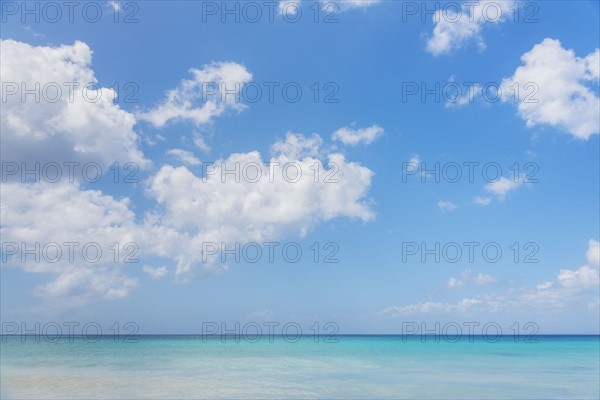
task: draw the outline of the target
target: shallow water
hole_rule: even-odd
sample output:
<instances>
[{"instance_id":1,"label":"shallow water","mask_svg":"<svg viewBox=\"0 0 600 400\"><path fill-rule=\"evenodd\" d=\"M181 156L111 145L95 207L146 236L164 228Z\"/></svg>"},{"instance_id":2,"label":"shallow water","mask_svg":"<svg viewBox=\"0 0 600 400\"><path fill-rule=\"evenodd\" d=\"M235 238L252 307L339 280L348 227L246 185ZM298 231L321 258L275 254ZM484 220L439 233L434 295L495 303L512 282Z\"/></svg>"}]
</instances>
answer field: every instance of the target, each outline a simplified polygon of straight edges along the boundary
<instances>
[{"instance_id":1,"label":"shallow water","mask_svg":"<svg viewBox=\"0 0 600 400\"><path fill-rule=\"evenodd\" d=\"M505 337L493 344L480 337L464 337L454 343L429 337L424 343L420 337L403 338L399 336L337 336L337 343L325 343L312 337L303 337L295 344L280 337L270 338L266 336L253 343L229 337L223 342L218 338L204 339L200 336L136 336L134 342L115 341L112 337L103 337L95 343L80 337L55 338L57 342L48 342L42 338L14 336L1 338L1 398L113 399L118 398L338 398L371 399L375 398L416 399L476 398L481 399L515 398L542 399L596 399L600 397L600 341L598 336L537 336L538 343L515 342L512 337Z\"/></svg>"}]
</instances>

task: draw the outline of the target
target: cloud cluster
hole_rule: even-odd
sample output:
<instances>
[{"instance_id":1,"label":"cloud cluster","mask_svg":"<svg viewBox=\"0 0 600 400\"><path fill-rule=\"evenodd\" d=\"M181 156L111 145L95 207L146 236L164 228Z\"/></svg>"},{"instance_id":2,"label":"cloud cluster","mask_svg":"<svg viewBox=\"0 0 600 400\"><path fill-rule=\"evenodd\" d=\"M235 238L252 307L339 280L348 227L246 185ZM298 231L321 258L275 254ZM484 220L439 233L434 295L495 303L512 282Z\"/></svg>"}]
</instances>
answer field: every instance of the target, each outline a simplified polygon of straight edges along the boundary
<instances>
[{"instance_id":1,"label":"cloud cluster","mask_svg":"<svg viewBox=\"0 0 600 400\"><path fill-rule=\"evenodd\" d=\"M161 104L147 111L138 113L138 118L152 123L156 128L161 128L171 121L190 121L197 125L207 124L214 118L219 116L229 109L241 111L246 107L240 102L240 94L244 85L251 81L252 75L243 65L232 62L217 62L205 66L201 69L193 68L189 70L194 79L182 80L178 87L167 92L166 97Z\"/></svg>"},{"instance_id":2,"label":"cloud cluster","mask_svg":"<svg viewBox=\"0 0 600 400\"><path fill-rule=\"evenodd\" d=\"M489 0L474 2L463 2L460 10L456 10L449 7L437 10L433 15L434 27L432 36L428 40L426 46L426 50L435 56L447 54L464 47L471 43L475 43L480 50L485 49L485 43L481 34L482 28L487 24L498 24L506 21L508 15L511 15L511 9L514 5L510 2Z\"/></svg>"},{"instance_id":3,"label":"cloud cluster","mask_svg":"<svg viewBox=\"0 0 600 400\"><path fill-rule=\"evenodd\" d=\"M589 240L586 255L587 260L586 264L576 269L561 269L554 281L543 282L533 287L513 288L503 293L484 294L462 299L454 303L450 302L428 302L411 304L403 306L394 306L383 309L380 313L396 317L417 314L439 314L460 312L465 313L479 311L488 312L514 312L518 310L544 310L552 312L590 304L598 304L599 295L598 286L600 282L600 242L596 240ZM474 278L469 273L461 279L450 278L447 285L451 288L459 288L465 285L465 280L481 285L495 282L495 278L488 275L479 275Z\"/></svg>"},{"instance_id":4,"label":"cloud cluster","mask_svg":"<svg viewBox=\"0 0 600 400\"><path fill-rule=\"evenodd\" d=\"M546 38L521 57L523 65L517 68L512 76L505 78L501 83L503 101L512 102L515 98L515 88L518 88L518 112L529 127L544 125L554 126L579 139L588 140L592 135L600 133L600 99L593 85L598 83L600 76L600 50L597 49L584 57L578 57L573 50L565 49L558 40Z\"/></svg>"},{"instance_id":5,"label":"cloud cluster","mask_svg":"<svg viewBox=\"0 0 600 400\"><path fill-rule=\"evenodd\" d=\"M127 296L140 282L127 271L137 267L137 263L152 260L140 269L154 279L164 277L173 266L178 280L228 269L216 261L204 262L202 242L224 243L279 240L286 237L301 237L321 223L340 217L369 221L375 218L368 197L373 171L323 147L323 140L317 133L310 136L289 133L272 145L270 158L265 158L257 151L231 154L199 173L192 172L187 166L197 167L201 162L191 151L175 148L167 151L167 155L177 158L184 166L164 165L150 175L144 184L150 207L139 211L128 198L117 198L97 190L89 190L76 181L42 182L6 182L0 192L0 231L3 241L17 244L23 250L50 245L50 258L28 255L23 262L19 251L2 266L19 266L27 272L49 274L54 279L37 287L35 294L59 303L81 305L96 299L115 299ZM144 167L151 164L137 147L139 138L133 129L137 118L115 104L113 89L97 88L98 102L85 101L81 86L72 93L53 102L22 101L20 92L6 98L2 115L2 159L7 160L44 162L44 156L53 157L52 161L91 161L109 165L116 161L135 162ZM159 106L136 116L160 127L171 121L187 120L197 124L207 123L227 110L244 108L228 90L241 87L253 76L240 64L227 62L210 64L201 69L192 69L193 79L182 81ZM30 88L56 82L96 82L91 65L92 50L84 43L55 47L34 46L10 40L3 40L2 83L23 83ZM82 246L92 243L101 251L92 263L82 260ZM202 152L210 150L200 136L193 141ZM217 174L215 170L238 171L237 176ZM73 257L67 254L72 249L64 243L76 243ZM150 266L160 258L162 267Z\"/></svg>"},{"instance_id":6,"label":"cloud cluster","mask_svg":"<svg viewBox=\"0 0 600 400\"><path fill-rule=\"evenodd\" d=\"M142 167L150 167L150 161L146 159L138 147L139 138L133 128L136 123L135 117L115 104L116 92L112 89L99 86L91 67L92 51L85 43L78 41L73 44L56 47L35 46L12 40L1 40L2 60L0 67L3 94L0 127L2 131L2 144L0 152L3 161L34 162L95 162L105 166L115 162L133 162Z\"/></svg>"},{"instance_id":7,"label":"cloud cluster","mask_svg":"<svg viewBox=\"0 0 600 400\"><path fill-rule=\"evenodd\" d=\"M347 145L355 146L359 144L370 144L383 134L384 132L383 128L375 124L370 127L361 129L353 129L348 127L344 127L337 130L332 134L332 140L339 141Z\"/></svg>"},{"instance_id":8,"label":"cloud cluster","mask_svg":"<svg viewBox=\"0 0 600 400\"><path fill-rule=\"evenodd\" d=\"M113 246L116 242L121 249L126 243L135 243L137 258L160 257L170 259L176 267L176 276L183 281L194 275L223 271L227 267L214 261L203 263L202 243L262 242L279 240L286 236L301 237L321 223L341 216L368 221L374 218L367 196L373 172L357 163L349 162L339 153L326 154L326 162L306 154L307 143L321 142L320 137L288 134L286 140L275 143L275 155L265 162L259 152L238 153L214 162L220 171L240 171L237 176L208 173L196 175L186 167L164 166L148 179L146 192L157 208L136 217L128 198L116 199L99 191L82 189L78 183L5 183L1 192L1 234L4 241L22 244L31 250L37 241L43 245L50 240L57 243L74 242L82 244L94 242L103 250L102 258L92 264L70 262L65 255L57 262L37 262L30 256L25 263L15 263L27 271L58 275L55 280L38 288L38 294L81 305L93 298L113 299L126 296L137 284L137 280L129 277L122 271L137 264L126 264L122 257L115 263ZM156 278L167 274L163 268L155 269L148 266L143 271ZM329 174L335 182L323 178ZM317 179L314 171L321 171ZM262 178L256 180L258 171Z\"/></svg>"}]
</instances>

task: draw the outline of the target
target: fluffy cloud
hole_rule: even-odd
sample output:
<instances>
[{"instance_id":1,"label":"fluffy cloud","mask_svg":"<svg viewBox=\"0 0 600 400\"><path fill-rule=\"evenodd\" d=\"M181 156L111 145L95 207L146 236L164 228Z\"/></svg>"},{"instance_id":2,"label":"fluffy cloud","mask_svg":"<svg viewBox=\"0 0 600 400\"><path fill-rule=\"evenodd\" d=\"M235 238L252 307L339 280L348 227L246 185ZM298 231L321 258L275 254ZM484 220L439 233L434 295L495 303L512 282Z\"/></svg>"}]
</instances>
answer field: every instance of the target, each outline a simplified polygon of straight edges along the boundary
<instances>
[{"instance_id":1,"label":"fluffy cloud","mask_svg":"<svg viewBox=\"0 0 600 400\"><path fill-rule=\"evenodd\" d=\"M592 135L599 133L600 119L600 100L595 90L590 87L598 81L600 73L600 49L596 50L584 57L577 57L573 50L564 49L558 40L546 38L521 57L523 65L517 68L512 76L504 79L501 85L503 102L518 102L518 113L526 122L527 126L547 125L557 127L577 138L586 140ZM514 94L518 86L518 95Z\"/></svg>"},{"instance_id":2,"label":"fluffy cloud","mask_svg":"<svg viewBox=\"0 0 600 400\"><path fill-rule=\"evenodd\" d=\"M97 269L77 267L75 268L70 267L64 269L56 279L46 284L38 286L35 292L37 296L49 299L59 300L63 304L73 307L85 305L92 301L100 299L107 300L112 300L127 297L130 293L138 284L137 279L129 277L119 271L114 269L104 268Z\"/></svg>"},{"instance_id":3,"label":"fluffy cloud","mask_svg":"<svg viewBox=\"0 0 600 400\"><path fill-rule=\"evenodd\" d=\"M463 299L456 303L440 302L428 302L411 304L404 306L394 306L383 309L380 313L395 316L415 314L465 312L477 309L489 312L514 312L518 310L539 310L556 311L583 304L597 304L599 297L598 286L600 282L600 242L593 240L588 241L587 260L586 264L574 270L568 269L563 269L559 271L555 282L549 281L541 283L533 287L518 288L509 290L505 293L491 294L485 294ZM448 282L449 288L459 288L465 285L468 281L481 285L495 282L495 277L480 274L474 278L468 273L462 275L463 279L451 278Z\"/></svg>"},{"instance_id":4,"label":"fluffy cloud","mask_svg":"<svg viewBox=\"0 0 600 400\"><path fill-rule=\"evenodd\" d=\"M201 69L191 69L190 73L194 76L189 80L183 80L178 87L167 92L165 100L159 105L148 111L139 113L138 118L148 121L158 128L162 127L170 121L190 121L198 125L209 123L215 117L219 116L229 109L242 110L246 107L240 102L240 93L244 85L252 79L252 74L242 65L231 62L217 62L205 66Z\"/></svg>"},{"instance_id":5,"label":"fluffy cloud","mask_svg":"<svg viewBox=\"0 0 600 400\"><path fill-rule=\"evenodd\" d=\"M280 142L273 146L278 152L266 162L258 152L232 154L226 159L216 161L211 168L207 167L204 176L197 176L185 167L164 166L149 182L148 192L162 207L161 224L188 235L191 250L184 250L179 255L178 274L188 274L200 257L198 251L205 242L262 242L276 239L286 235L304 236L309 230L321 222L338 217L358 218L366 222L374 217L367 202L366 196L373 174L369 169L358 164L346 161L343 155L335 153L326 155L329 165L309 155L319 150L311 145L321 140L319 136L306 137L289 133L285 142ZM224 174L225 170L238 172L237 176ZM321 172L316 180L315 169ZM290 155L304 156L296 159Z\"/></svg>"},{"instance_id":6,"label":"fluffy cloud","mask_svg":"<svg viewBox=\"0 0 600 400\"><path fill-rule=\"evenodd\" d=\"M39 295L74 304L84 304L94 298L113 299L127 296L138 282L123 272L125 267L136 267L136 263L126 264L125 256L135 251L135 258L141 260L150 257L172 259L178 279L185 280L191 276L221 272L228 269L215 258L203 259L203 242L222 244L275 241L288 236L301 237L320 223L339 217L356 218L367 222L375 217L366 199L373 172L357 163L348 162L343 155L336 153L326 154L326 163L311 155L322 151L309 143L322 143L321 137L289 134L285 141L273 145L275 154L266 163L258 152L233 154L215 163L222 170L240 170L238 177L207 172L199 177L185 167L163 166L147 183L147 194L157 203L157 209L140 216L135 215L127 198L117 199L94 190L84 190L76 183L7 183L3 185L0 200L2 205L0 233L4 242L24 243L29 250L38 242L42 247L49 242L58 243L65 252L65 242L77 242L75 263L64 254L58 262L36 261L30 256L24 263L19 259L9 258L7 265L17 265L29 272L54 274L56 279L38 288ZM82 262L80 250L85 243L96 243L103 255L93 263ZM152 276L164 275L165 269L142 269ZM114 243L118 243L120 256L115 262ZM262 178L254 180L259 169Z\"/></svg>"},{"instance_id":7,"label":"fluffy cloud","mask_svg":"<svg viewBox=\"0 0 600 400\"><path fill-rule=\"evenodd\" d=\"M2 224L0 230L4 246L11 242L16 243L21 249L17 256L23 253L23 245L32 251L38 243L40 250L36 251L40 259L35 261L35 255L28 255L25 261L8 259L8 266L13 260L26 271L58 275L55 280L38 288L36 293L41 296L52 298L71 304L84 304L93 298L113 299L127 296L137 284L137 280L128 277L119 270L121 263L114 263L114 253L110 250L116 241L120 252L127 243L137 242L140 231L134 220L134 215L129 209L129 199L116 200L97 191L80 189L77 183L52 184L44 183L32 184L4 183L0 195L2 205L1 214ZM93 244L87 253L82 250L89 244ZM71 251L66 243L73 243ZM87 262L84 254L88 255L88 259L94 262ZM96 252L99 247L101 254Z\"/></svg>"},{"instance_id":8,"label":"fluffy cloud","mask_svg":"<svg viewBox=\"0 0 600 400\"><path fill-rule=\"evenodd\" d=\"M291 159L299 159L307 157L319 157L321 148L323 144L323 139L317 134L313 134L309 137L299 134L295 134L290 132L286 134L285 140L277 140L271 147L271 152L274 154L278 154L283 155Z\"/></svg>"},{"instance_id":9,"label":"fluffy cloud","mask_svg":"<svg viewBox=\"0 0 600 400\"><path fill-rule=\"evenodd\" d=\"M12 40L1 40L3 59L0 69L2 80L3 103L0 124L2 132L2 145L0 153L3 161L34 162L96 162L106 166L116 161L137 163L140 167L148 167L150 163L138 148L139 137L133 129L136 122L135 117L121 108L113 101L116 96L114 89L100 87L91 68L92 51L85 43L78 41L73 44L56 47L35 46ZM34 94L24 94L31 89L38 94L37 102Z\"/></svg>"},{"instance_id":10,"label":"fluffy cloud","mask_svg":"<svg viewBox=\"0 0 600 400\"><path fill-rule=\"evenodd\" d=\"M491 196L477 196L472 200L476 205L486 206L490 204L493 198L495 198L499 201L503 201L509 193L526 184L527 177L521 174L517 179L510 179L505 177L501 177L497 181L488 183L484 188Z\"/></svg>"},{"instance_id":11,"label":"fluffy cloud","mask_svg":"<svg viewBox=\"0 0 600 400\"><path fill-rule=\"evenodd\" d=\"M500 179L494 182L492 182L486 185L485 190L500 199L504 199L509 192L513 191L523 184L524 179L509 179L505 177L500 177Z\"/></svg>"},{"instance_id":12,"label":"fluffy cloud","mask_svg":"<svg viewBox=\"0 0 600 400\"><path fill-rule=\"evenodd\" d=\"M377 125L372 126L367 128L355 130L347 127L340 128L332 134L332 139L335 140L340 141L345 144L355 146L359 144L370 144L376 139L384 133L384 129Z\"/></svg>"},{"instance_id":13,"label":"fluffy cloud","mask_svg":"<svg viewBox=\"0 0 600 400\"><path fill-rule=\"evenodd\" d=\"M451 7L440 9L433 14L434 28L433 33L427 42L426 50L435 56L450 53L455 50L462 48L473 42L481 49L485 49L485 44L481 34L482 27L486 24L497 24L506 21L506 17L511 15L511 8L514 4L510 2L488 0L475 2L464 2L460 11L452 9Z\"/></svg>"}]
</instances>

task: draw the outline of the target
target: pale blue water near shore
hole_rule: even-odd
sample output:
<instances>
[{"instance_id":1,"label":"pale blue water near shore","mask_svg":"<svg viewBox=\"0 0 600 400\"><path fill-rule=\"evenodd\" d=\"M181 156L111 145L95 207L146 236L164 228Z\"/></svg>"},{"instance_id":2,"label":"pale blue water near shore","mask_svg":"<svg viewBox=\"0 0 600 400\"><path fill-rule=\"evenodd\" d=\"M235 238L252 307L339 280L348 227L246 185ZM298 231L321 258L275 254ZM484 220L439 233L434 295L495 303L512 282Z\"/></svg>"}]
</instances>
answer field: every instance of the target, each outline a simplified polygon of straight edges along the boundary
<instances>
[{"instance_id":1,"label":"pale blue water near shore","mask_svg":"<svg viewBox=\"0 0 600 400\"><path fill-rule=\"evenodd\" d=\"M600 395L600 342L598 336L537 336L538 343L515 343L512 337L503 337L498 343L488 343L479 336L471 343L466 336L457 343L435 342L431 337L424 343L416 336L404 342L401 336L338 336L338 343L315 343L312 337L303 337L298 343L290 343L277 336L272 343L267 336L254 343L236 342L230 337L224 344L217 338L205 341L199 336L137 336L137 343L115 342L112 337L105 337L94 343L78 338L62 338L55 343L17 336L1 338L1 398L87 399L146 398L192 399L211 398L301 398L398 399L598 399Z\"/></svg>"}]
</instances>

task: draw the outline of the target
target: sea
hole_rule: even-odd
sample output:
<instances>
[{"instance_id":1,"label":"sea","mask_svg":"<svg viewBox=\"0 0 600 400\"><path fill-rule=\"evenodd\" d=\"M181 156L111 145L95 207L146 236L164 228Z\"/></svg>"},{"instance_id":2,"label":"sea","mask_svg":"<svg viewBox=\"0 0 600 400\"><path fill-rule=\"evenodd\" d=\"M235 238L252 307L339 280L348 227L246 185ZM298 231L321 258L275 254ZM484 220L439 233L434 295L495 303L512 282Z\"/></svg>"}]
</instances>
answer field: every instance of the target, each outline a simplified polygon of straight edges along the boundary
<instances>
[{"instance_id":1,"label":"sea","mask_svg":"<svg viewBox=\"0 0 600 400\"><path fill-rule=\"evenodd\" d=\"M496 337L466 336L441 339L435 336L369 335L339 335L334 338L263 336L258 337L182 335L142 335L126 337L47 337L16 335L0 337L0 399L545 399L600 399L600 336L574 336L542 335L526 340L509 336Z\"/></svg>"}]
</instances>

